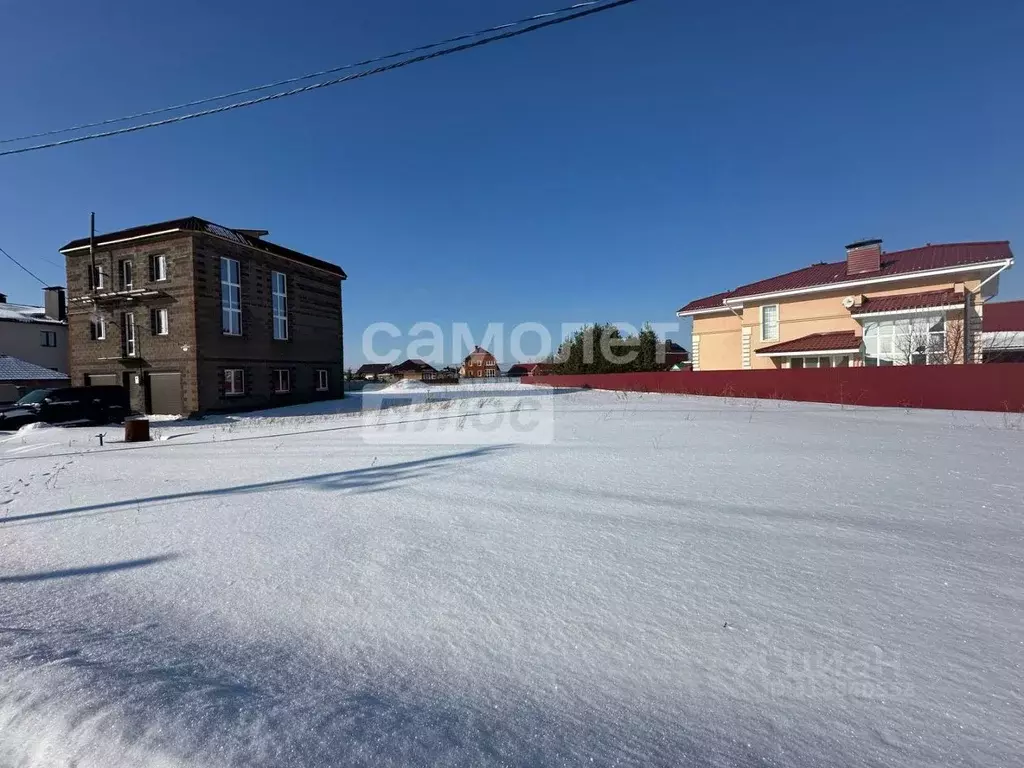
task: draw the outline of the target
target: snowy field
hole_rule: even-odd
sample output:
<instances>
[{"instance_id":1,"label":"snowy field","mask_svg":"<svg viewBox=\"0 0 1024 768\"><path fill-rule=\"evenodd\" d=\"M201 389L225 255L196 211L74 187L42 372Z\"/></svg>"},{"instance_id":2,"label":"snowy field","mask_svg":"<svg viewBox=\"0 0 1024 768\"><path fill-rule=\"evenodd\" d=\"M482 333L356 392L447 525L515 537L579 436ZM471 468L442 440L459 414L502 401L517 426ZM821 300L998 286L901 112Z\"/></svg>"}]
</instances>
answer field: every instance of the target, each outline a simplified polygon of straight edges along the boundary
<instances>
[{"instance_id":1,"label":"snowy field","mask_svg":"<svg viewBox=\"0 0 1024 768\"><path fill-rule=\"evenodd\" d=\"M1024 754L1024 424L1019 417L599 392L560 392L508 384L430 391L429 399L363 416L359 399L202 421L154 423L152 444L121 444L113 428L101 449L93 429L32 429L0 436L0 767L227 766L1017 766ZM491 429L475 438L475 417L525 412L552 423L546 440L531 442Z\"/></svg>"}]
</instances>

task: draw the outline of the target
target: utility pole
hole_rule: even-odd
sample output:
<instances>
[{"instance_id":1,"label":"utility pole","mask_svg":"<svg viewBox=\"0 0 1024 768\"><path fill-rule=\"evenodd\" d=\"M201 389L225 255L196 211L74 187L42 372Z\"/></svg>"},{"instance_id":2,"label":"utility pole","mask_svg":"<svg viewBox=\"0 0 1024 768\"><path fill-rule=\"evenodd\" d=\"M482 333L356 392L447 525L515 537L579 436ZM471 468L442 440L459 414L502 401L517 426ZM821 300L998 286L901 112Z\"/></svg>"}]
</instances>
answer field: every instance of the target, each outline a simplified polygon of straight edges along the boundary
<instances>
[{"instance_id":1,"label":"utility pole","mask_svg":"<svg viewBox=\"0 0 1024 768\"><path fill-rule=\"evenodd\" d=\"M93 292L95 293L96 285L96 270L95 247L95 213L91 211L90 218L90 231L89 248L91 267L91 279Z\"/></svg>"}]
</instances>

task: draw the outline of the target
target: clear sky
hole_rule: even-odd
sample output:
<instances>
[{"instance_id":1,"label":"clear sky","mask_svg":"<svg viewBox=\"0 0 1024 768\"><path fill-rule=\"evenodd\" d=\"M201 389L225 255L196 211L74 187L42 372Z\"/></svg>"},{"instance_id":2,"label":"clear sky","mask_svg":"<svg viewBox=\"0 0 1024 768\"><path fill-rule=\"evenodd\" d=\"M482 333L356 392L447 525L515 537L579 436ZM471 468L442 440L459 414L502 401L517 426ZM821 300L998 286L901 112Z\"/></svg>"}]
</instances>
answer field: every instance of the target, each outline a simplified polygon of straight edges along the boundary
<instances>
[{"instance_id":1,"label":"clear sky","mask_svg":"<svg viewBox=\"0 0 1024 768\"><path fill-rule=\"evenodd\" d=\"M466 322L479 334L488 323L673 322L675 310L690 299L823 260L840 260L845 242L868 236L883 237L887 250L957 240L1010 239L1024 256L1024 46L1024 3L950 0L857 3L641 0L633 5L482 49L330 89L191 123L0 160L0 245L50 283L64 283L59 245L86 234L92 209L100 232L192 214L230 226L269 229L273 240L345 267L346 362L361 363L361 332L372 323ZM415 0L320 2L265 0L181 0L165 3L0 0L0 133L4 137L152 108L381 54L567 4L562 0ZM0 258L0 289L14 301L40 302L39 285ZM1024 263L1004 277L1000 298L1024 297ZM689 345L686 326L676 337Z\"/></svg>"}]
</instances>

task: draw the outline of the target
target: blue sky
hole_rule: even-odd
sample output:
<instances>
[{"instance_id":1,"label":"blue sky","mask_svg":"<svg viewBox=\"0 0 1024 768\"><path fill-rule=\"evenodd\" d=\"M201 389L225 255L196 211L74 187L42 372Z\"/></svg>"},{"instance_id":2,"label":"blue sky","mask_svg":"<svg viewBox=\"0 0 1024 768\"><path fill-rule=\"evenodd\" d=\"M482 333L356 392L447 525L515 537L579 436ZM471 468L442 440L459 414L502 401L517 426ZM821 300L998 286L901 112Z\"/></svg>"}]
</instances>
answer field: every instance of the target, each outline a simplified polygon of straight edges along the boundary
<instances>
[{"instance_id":1,"label":"blue sky","mask_svg":"<svg viewBox=\"0 0 1024 768\"><path fill-rule=\"evenodd\" d=\"M89 211L95 210L100 232L190 214L231 226L269 229L275 241L343 265L350 277L345 286L346 357L359 364L362 329L381 320L407 329L417 322L467 323L480 335L488 323L673 322L675 309L690 299L819 261L842 259L844 242L867 236L883 237L888 249L957 240L1010 239L1019 251L1024 240L1024 101L1020 86L1024 5L1018 2L698 3L681 0L641 0L633 5L508 42L323 91L168 128L0 159L0 245L50 283L63 283L59 245L87 233ZM0 132L4 137L152 108L351 61L557 7L563 0L406 0L323 3L269 0L155 3L0 0ZM5 260L0 261L0 289L16 301L39 301L38 285ZM1024 267L1004 278L1000 298L1024 297Z\"/></svg>"}]
</instances>

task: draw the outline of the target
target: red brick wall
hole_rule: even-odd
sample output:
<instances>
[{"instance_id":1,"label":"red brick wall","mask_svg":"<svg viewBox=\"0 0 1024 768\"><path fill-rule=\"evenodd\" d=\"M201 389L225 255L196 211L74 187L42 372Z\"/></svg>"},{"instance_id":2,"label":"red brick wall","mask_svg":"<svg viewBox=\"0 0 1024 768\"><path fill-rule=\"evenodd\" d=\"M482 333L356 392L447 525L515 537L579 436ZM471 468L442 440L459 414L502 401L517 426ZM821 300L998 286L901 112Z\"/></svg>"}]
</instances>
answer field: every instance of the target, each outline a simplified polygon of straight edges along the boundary
<instances>
[{"instance_id":1,"label":"red brick wall","mask_svg":"<svg viewBox=\"0 0 1024 768\"><path fill-rule=\"evenodd\" d=\"M1006 364L776 370L634 373L570 376L550 375L523 378L523 383L564 387L587 387L610 390L774 399L854 405L1013 412L1024 412L1024 364Z\"/></svg>"}]
</instances>

